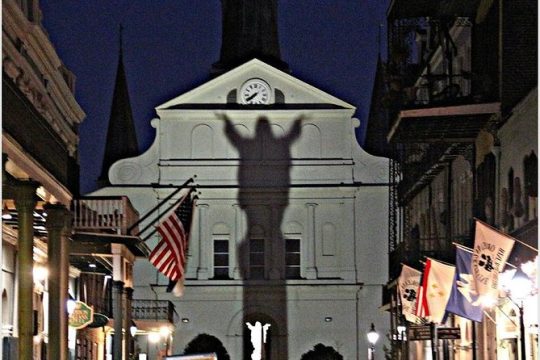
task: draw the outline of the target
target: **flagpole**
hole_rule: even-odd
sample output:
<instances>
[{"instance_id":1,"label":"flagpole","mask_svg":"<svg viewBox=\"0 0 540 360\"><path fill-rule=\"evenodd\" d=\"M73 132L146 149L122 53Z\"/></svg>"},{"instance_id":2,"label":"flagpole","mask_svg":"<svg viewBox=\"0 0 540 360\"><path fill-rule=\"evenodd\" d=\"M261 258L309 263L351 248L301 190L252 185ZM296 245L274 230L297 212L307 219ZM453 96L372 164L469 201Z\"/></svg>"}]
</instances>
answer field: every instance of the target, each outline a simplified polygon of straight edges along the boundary
<instances>
[{"instance_id":1,"label":"flagpole","mask_svg":"<svg viewBox=\"0 0 540 360\"><path fill-rule=\"evenodd\" d=\"M452 242L453 245L462 249L463 250L472 254L474 253L474 249L469 248L463 245L458 243ZM505 262L505 264L515 269L518 267L508 262Z\"/></svg>"},{"instance_id":2,"label":"flagpole","mask_svg":"<svg viewBox=\"0 0 540 360\"><path fill-rule=\"evenodd\" d=\"M508 234L501 231L501 230L494 227L476 218L473 218L478 222L479 222L484 225L508 238L513 240L530 249L538 253L538 249L534 248L534 247L523 242L513 237Z\"/></svg>"},{"instance_id":3,"label":"flagpole","mask_svg":"<svg viewBox=\"0 0 540 360\"><path fill-rule=\"evenodd\" d=\"M424 256L424 258L433 260L441 263L447 265L456 267L455 266L455 264L453 264L437 259L427 256Z\"/></svg>"},{"instance_id":4,"label":"flagpole","mask_svg":"<svg viewBox=\"0 0 540 360\"><path fill-rule=\"evenodd\" d=\"M142 217L129 227L127 231L129 235L133 229L138 225L145 220L153 213L157 210L167 201L175 195L184 188L191 182L193 182L193 178L190 178L187 180L179 187L165 198L153 208L149 211ZM143 231L147 229L146 228L142 231L139 231L139 236Z\"/></svg>"}]
</instances>

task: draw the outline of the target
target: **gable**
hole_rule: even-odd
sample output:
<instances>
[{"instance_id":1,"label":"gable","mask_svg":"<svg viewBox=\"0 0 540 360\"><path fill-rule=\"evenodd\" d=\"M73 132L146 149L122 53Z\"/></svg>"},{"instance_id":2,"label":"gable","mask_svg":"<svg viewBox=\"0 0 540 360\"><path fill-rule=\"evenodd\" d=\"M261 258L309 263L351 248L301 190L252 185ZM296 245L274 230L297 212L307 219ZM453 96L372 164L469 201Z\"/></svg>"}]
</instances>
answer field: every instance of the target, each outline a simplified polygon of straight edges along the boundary
<instances>
[{"instance_id":1,"label":"gable","mask_svg":"<svg viewBox=\"0 0 540 360\"><path fill-rule=\"evenodd\" d=\"M269 93L268 105L258 105L264 108L334 108L355 109L355 107L304 82L257 59L254 59L210 81L157 107L156 110L187 108L198 108L203 107L207 109L213 107L220 108L224 107L233 108L252 108L256 105L246 105L242 103L241 94L246 84L255 79L259 79L268 87Z\"/></svg>"}]
</instances>

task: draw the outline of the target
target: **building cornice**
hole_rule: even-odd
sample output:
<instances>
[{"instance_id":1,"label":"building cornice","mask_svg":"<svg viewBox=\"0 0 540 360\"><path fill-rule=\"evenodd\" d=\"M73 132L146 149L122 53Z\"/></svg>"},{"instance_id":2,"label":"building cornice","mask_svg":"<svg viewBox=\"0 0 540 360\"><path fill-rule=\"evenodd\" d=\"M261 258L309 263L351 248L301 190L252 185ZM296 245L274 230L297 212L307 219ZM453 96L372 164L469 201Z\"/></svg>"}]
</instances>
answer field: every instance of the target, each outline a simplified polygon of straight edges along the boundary
<instances>
[{"instance_id":1,"label":"building cornice","mask_svg":"<svg viewBox=\"0 0 540 360\"><path fill-rule=\"evenodd\" d=\"M8 1L3 3L3 32L2 36L3 64L3 71L13 82L34 106L37 111L45 118L67 146L70 155L74 156L77 150L79 141L77 127L82 121L85 115L68 86L62 74L64 67L46 34L39 24L32 23L25 18L15 2Z\"/></svg>"}]
</instances>

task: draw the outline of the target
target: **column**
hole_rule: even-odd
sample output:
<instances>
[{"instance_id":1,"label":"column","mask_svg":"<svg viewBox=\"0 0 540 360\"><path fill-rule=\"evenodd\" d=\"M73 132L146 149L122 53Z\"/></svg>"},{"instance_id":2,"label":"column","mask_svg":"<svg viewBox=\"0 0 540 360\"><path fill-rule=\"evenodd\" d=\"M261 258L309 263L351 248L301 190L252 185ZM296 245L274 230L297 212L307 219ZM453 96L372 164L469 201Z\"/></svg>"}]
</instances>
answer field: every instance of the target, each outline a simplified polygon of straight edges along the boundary
<instances>
[{"instance_id":1,"label":"column","mask_svg":"<svg viewBox=\"0 0 540 360\"><path fill-rule=\"evenodd\" d=\"M68 319L67 308L68 292L69 270L69 237L71 233L71 224L72 216L63 204L46 204L44 208L47 213L46 227L48 232L48 263L49 277L48 281L49 295L49 304L48 345L47 358L50 360L68 360Z\"/></svg>"},{"instance_id":2,"label":"column","mask_svg":"<svg viewBox=\"0 0 540 360\"><path fill-rule=\"evenodd\" d=\"M305 267L305 277L308 279L317 279L316 260L316 247L315 214L315 209L318 204L312 203L306 204L307 208L307 228L306 239L303 239L303 243L305 244L306 252L305 258L307 259L307 263Z\"/></svg>"},{"instance_id":3,"label":"column","mask_svg":"<svg viewBox=\"0 0 540 360\"><path fill-rule=\"evenodd\" d=\"M208 280L208 253L205 249L206 244L208 240L208 222L207 215L209 204L198 204L197 206L199 213L199 267L197 271L197 278L200 280Z\"/></svg>"},{"instance_id":4,"label":"column","mask_svg":"<svg viewBox=\"0 0 540 360\"><path fill-rule=\"evenodd\" d=\"M122 297L123 299L124 282L122 281L113 280L113 290L112 294L113 306L114 330L113 347L113 359L118 360L122 360L123 346L123 304Z\"/></svg>"},{"instance_id":5,"label":"column","mask_svg":"<svg viewBox=\"0 0 540 360\"><path fill-rule=\"evenodd\" d=\"M282 232L280 230L282 224L278 220L278 212L282 209L278 209L283 205L277 204L271 204L270 207L271 214L270 221L270 238L265 239L267 243L264 245L270 250L265 252L265 259L269 262L268 266L269 270L269 279L277 280L282 278L282 272L284 274L284 263L285 253L284 249L285 243Z\"/></svg>"},{"instance_id":6,"label":"column","mask_svg":"<svg viewBox=\"0 0 540 360\"><path fill-rule=\"evenodd\" d=\"M241 277L238 255L241 243L244 239L244 232L242 226L242 210L238 204L234 204L233 206L235 214L235 218L234 237L231 241L230 252L230 263L233 269L232 274L232 279L240 279Z\"/></svg>"},{"instance_id":7,"label":"column","mask_svg":"<svg viewBox=\"0 0 540 360\"><path fill-rule=\"evenodd\" d=\"M24 360L33 359L33 213L36 203L35 192L38 186L37 182L25 181L16 185L15 190L15 204L18 214L18 254L17 256L18 264L17 274L18 286L18 359Z\"/></svg>"},{"instance_id":8,"label":"column","mask_svg":"<svg viewBox=\"0 0 540 360\"><path fill-rule=\"evenodd\" d=\"M133 288L129 287L124 288L125 296L125 320L124 324L125 332L125 348L124 352L127 359L131 359L130 353L131 355L133 352L133 347L131 331L132 317L132 310Z\"/></svg>"}]
</instances>

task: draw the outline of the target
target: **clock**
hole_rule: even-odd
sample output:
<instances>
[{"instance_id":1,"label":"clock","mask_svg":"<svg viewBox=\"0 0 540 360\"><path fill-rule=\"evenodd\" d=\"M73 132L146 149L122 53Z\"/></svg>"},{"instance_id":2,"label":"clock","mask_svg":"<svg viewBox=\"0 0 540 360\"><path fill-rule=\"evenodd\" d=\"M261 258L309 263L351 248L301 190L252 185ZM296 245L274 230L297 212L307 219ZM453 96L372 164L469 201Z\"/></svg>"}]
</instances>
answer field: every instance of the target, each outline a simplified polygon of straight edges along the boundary
<instances>
[{"instance_id":1,"label":"clock","mask_svg":"<svg viewBox=\"0 0 540 360\"><path fill-rule=\"evenodd\" d=\"M241 103L246 104L269 104L270 100L271 90L269 85L263 79L253 78L248 80L241 86L240 91L240 99Z\"/></svg>"}]
</instances>

